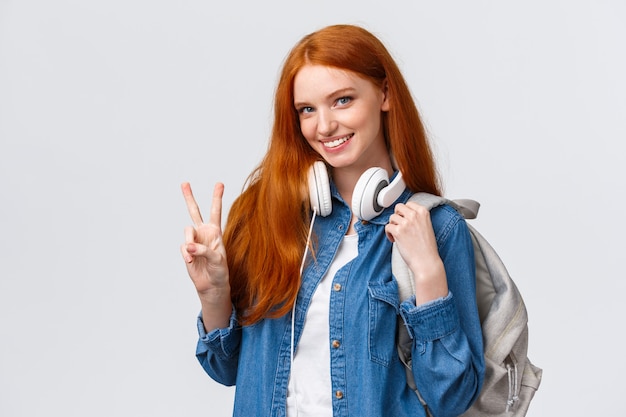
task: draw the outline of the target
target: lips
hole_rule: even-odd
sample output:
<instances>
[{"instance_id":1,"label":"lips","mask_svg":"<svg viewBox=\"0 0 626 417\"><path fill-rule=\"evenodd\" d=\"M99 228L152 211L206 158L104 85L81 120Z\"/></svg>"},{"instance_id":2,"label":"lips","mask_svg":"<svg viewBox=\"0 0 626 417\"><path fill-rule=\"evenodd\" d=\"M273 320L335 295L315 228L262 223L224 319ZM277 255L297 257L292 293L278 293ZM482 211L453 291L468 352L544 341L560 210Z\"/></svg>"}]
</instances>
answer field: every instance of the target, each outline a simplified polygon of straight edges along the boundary
<instances>
[{"instance_id":1,"label":"lips","mask_svg":"<svg viewBox=\"0 0 626 417\"><path fill-rule=\"evenodd\" d=\"M326 141L322 141L323 146L327 148L335 148L341 145L346 142L350 139L352 138L353 134L350 134L345 136L338 138L334 140Z\"/></svg>"}]
</instances>

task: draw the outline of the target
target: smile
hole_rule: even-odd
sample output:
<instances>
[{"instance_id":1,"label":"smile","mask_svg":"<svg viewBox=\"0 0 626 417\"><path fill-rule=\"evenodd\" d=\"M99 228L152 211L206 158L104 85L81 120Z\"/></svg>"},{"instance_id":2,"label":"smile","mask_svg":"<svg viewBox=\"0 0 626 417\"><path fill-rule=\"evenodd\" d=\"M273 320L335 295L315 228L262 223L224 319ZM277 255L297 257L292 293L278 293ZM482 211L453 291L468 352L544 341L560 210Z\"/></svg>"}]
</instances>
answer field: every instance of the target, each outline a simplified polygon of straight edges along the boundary
<instances>
[{"instance_id":1,"label":"smile","mask_svg":"<svg viewBox=\"0 0 626 417\"><path fill-rule=\"evenodd\" d=\"M339 138L338 139L326 142L322 142L323 146L327 148L333 148L337 147L346 142L354 135L350 134L343 137Z\"/></svg>"}]
</instances>

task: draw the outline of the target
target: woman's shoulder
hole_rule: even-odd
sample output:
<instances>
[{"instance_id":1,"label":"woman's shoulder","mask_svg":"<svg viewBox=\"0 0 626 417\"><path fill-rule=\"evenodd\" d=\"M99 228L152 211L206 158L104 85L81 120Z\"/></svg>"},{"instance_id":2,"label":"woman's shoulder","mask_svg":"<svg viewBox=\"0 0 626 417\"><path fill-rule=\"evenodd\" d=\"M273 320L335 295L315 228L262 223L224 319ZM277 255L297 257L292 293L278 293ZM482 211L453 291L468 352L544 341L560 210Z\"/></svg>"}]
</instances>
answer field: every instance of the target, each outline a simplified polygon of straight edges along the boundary
<instances>
[{"instance_id":1,"label":"woman's shoulder","mask_svg":"<svg viewBox=\"0 0 626 417\"><path fill-rule=\"evenodd\" d=\"M444 204L431 209L430 213L432 225L438 242L444 241L453 233L467 233L467 226L463 217L455 208L448 204Z\"/></svg>"}]
</instances>

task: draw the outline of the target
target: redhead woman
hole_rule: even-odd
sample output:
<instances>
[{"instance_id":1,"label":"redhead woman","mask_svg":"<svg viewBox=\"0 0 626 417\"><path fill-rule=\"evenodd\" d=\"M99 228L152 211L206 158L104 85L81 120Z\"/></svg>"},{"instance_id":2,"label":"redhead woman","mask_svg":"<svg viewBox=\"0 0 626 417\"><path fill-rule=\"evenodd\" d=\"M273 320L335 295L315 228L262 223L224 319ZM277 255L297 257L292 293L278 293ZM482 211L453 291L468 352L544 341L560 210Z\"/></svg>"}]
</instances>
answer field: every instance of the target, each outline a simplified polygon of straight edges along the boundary
<instances>
[{"instance_id":1,"label":"redhead woman","mask_svg":"<svg viewBox=\"0 0 626 417\"><path fill-rule=\"evenodd\" d=\"M429 211L407 199L415 192L441 193L434 160L418 111L403 77L384 45L372 33L353 25L330 26L306 36L288 53L275 94L274 122L267 154L250 176L246 188L233 204L223 232L221 226L222 183L215 185L209 221L204 223L188 182L181 186L194 225L186 228L181 252L201 303L197 356L204 370L219 384L236 385L234 416L316 416L426 416L428 412L406 382L406 373L396 349L396 323L401 319L413 339L413 375L430 414L439 417L460 415L471 405L481 389L484 370L481 331L475 299L475 269L471 238L463 218L451 207L444 205ZM397 283L391 272L392 241L415 276L415 296L400 303Z\"/></svg>"}]
</instances>

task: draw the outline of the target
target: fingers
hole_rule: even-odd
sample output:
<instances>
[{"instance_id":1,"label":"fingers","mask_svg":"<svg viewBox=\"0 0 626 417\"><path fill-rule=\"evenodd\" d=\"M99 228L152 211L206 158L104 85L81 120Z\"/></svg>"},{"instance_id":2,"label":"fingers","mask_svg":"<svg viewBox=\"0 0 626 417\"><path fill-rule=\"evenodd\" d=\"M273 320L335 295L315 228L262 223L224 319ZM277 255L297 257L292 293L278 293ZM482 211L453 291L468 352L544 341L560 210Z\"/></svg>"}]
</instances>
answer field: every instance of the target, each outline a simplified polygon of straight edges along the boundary
<instances>
[{"instance_id":1,"label":"fingers","mask_svg":"<svg viewBox=\"0 0 626 417\"><path fill-rule=\"evenodd\" d=\"M190 184L187 182L181 184L181 187L188 211L195 226L197 227L203 224L202 214L201 216L200 210L193 195Z\"/></svg>"},{"instance_id":2,"label":"fingers","mask_svg":"<svg viewBox=\"0 0 626 417\"><path fill-rule=\"evenodd\" d=\"M391 224L387 224L385 227L385 230L386 236L390 242L394 243L395 241L395 239L392 233L393 228L389 225Z\"/></svg>"},{"instance_id":3,"label":"fingers","mask_svg":"<svg viewBox=\"0 0 626 417\"><path fill-rule=\"evenodd\" d=\"M190 226L185 228L185 242L181 247L181 253L186 263L190 264L197 256L208 258L212 257L215 248L210 251L205 245L209 242L208 239L207 230L213 228L217 229L218 235L211 246L218 245L221 241L221 225L222 203L224 188L223 183L216 183L214 189L210 215L210 219L208 224L204 223L199 207L193 195L190 184L187 181L181 184L182 192L191 218L194 224L194 228ZM211 228L207 229L208 225Z\"/></svg>"},{"instance_id":4,"label":"fingers","mask_svg":"<svg viewBox=\"0 0 626 417\"><path fill-rule=\"evenodd\" d=\"M216 183L214 189L212 202L210 214L210 223L211 223L221 228L222 201L224 190L224 185L221 183Z\"/></svg>"},{"instance_id":5,"label":"fingers","mask_svg":"<svg viewBox=\"0 0 626 417\"><path fill-rule=\"evenodd\" d=\"M196 237L196 229L190 226L186 227L185 227L184 231L185 239L185 244L195 243Z\"/></svg>"},{"instance_id":6,"label":"fingers","mask_svg":"<svg viewBox=\"0 0 626 417\"><path fill-rule=\"evenodd\" d=\"M197 230L193 227L189 226L185 228L185 242L181 246L181 253L186 263L191 264L195 258L200 257L208 258L209 251L206 246L196 240L197 236Z\"/></svg>"},{"instance_id":7,"label":"fingers","mask_svg":"<svg viewBox=\"0 0 626 417\"><path fill-rule=\"evenodd\" d=\"M188 264L192 264L196 259L202 258L209 263L214 262L218 262L220 258L220 254L204 245L193 241L191 242L185 242L181 247L181 253L185 262Z\"/></svg>"},{"instance_id":8,"label":"fingers","mask_svg":"<svg viewBox=\"0 0 626 417\"><path fill-rule=\"evenodd\" d=\"M199 207L195 199L190 185L187 181L181 184L182 192L191 218L195 226L198 227L205 223L204 222ZM224 185L221 183L216 183L214 189L212 202L209 222L221 228L222 201L224 190Z\"/></svg>"},{"instance_id":9,"label":"fingers","mask_svg":"<svg viewBox=\"0 0 626 417\"><path fill-rule=\"evenodd\" d=\"M181 253L186 263L191 263L193 260L193 256L196 252L195 243L196 231L193 227L189 226L184 229L185 238L185 242L181 246Z\"/></svg>"},{"instance_id":10,"label":"fingers","mask_svg":"<svg viewBox=\"0 0 626 417\"><path fill-rule=\"evenodd\" d=\"M422 206L412 202L405 204L399 203L395 205L394 213L390 216L389 221L385 228L386 234L391 243L397 240L399 234L405 233L410 230L416 228L419 230L425 228L426 225L430 223L430 214L428 210Z\"/></svg>"},{"instance_id":11,"label":"fingers","mask_svg":"<svg viewBox=\"0 0 626 417\"><path fill-rule=\"evenodd\" d=\"M413 215L418 215L422 216L430 212L424 207L414 202L407 202L406 204L398 203L395 207L394 214L398 215L402 217L407 217Z\"/></svg>"}]
</instances>

